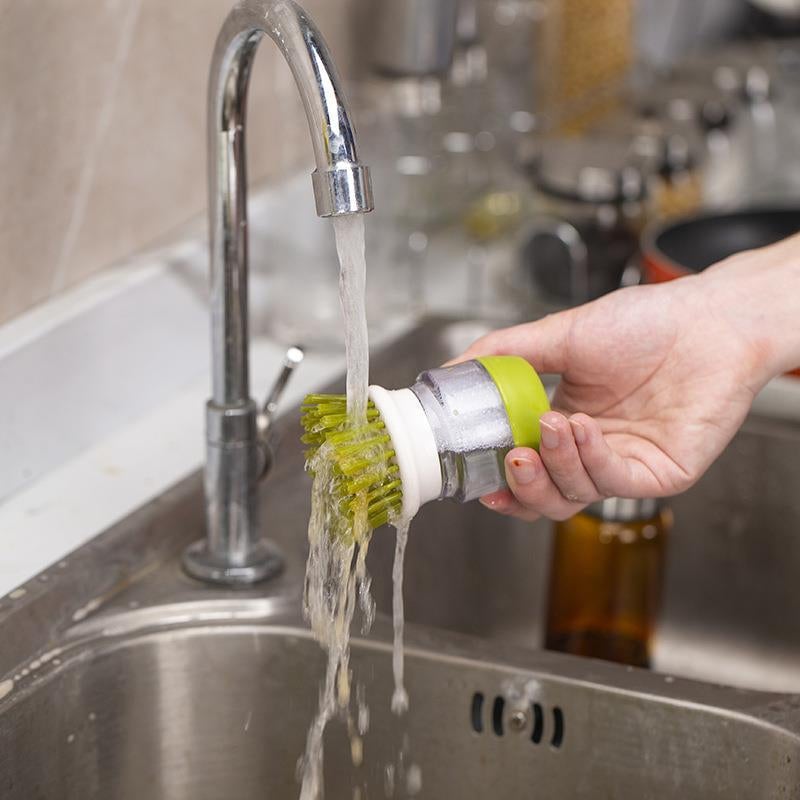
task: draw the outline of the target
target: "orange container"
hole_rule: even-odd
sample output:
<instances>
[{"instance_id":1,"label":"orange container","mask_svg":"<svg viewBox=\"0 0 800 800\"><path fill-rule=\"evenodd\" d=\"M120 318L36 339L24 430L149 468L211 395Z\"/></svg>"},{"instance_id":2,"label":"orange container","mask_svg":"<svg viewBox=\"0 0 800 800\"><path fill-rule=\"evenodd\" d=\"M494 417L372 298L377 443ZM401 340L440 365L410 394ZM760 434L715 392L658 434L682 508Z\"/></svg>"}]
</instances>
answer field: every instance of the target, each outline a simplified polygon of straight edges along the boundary
<instances>
[{"instance_id":1,"label":"orange container","mask_svg":"<svg viewBox=\"0 0 800 800\"><path fill-rule=\"evenodd\" d=\"M736 253L769 245L800 231L800 208L780 206L752 208L721 212L706 212L652 225L642 235L642 265L645 278L652 283L663 282L698 272ZM788 374L800 378L800 368Z\"/></svg>"}]
</instances>

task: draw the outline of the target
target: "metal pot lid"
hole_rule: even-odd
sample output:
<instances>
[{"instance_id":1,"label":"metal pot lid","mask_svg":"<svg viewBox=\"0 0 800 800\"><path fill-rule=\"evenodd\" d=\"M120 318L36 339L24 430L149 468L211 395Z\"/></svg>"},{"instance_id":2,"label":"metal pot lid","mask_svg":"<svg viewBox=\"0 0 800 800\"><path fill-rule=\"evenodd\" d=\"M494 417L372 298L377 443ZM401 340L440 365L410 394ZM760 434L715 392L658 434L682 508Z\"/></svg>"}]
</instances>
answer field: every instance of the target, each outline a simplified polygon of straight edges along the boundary
<instances>
[{"instance_id":1,"label":"metal pot lid","mask_svg":"<svg viewBox=\"0 0 800 800\"><path fill-rule=\"evenodd\" d=\"M586 136L547 140L543 142L535 160L530 166L534 183L541 192L589 203L620 203L640 200L644 197L646 189L643 171L630 161L630 141L626 138Z\"/></svg>"},{"instance_id":2,"label":"metal pot lid","mask_svg":"<svg viewBox=\"0 0 800 800\"><path fill-rule=\"evenodd\" d=\"M645 173L657 173L663 176L667 176L693 169L699 161L692 147L688 137L675 133L662 133L656 134L647 132L635 135L632 140L631 150L634 163L640 165Z\"/></svg>"},{"instance_id":3,"label":"metal pot lid","mask_svg":"<svg viewBox=\"0 0 800 800\"><path fill-rule=\"evenodd\" d=\"M623 110L604 122L599 130L602 135L628 139L628 162L639 167L646 176L655 173L666 174L691 169L701 161L704 147L701 131L695 121L684 123L651 114L644 113L641 108L635 106Z\"/></svg>"}]
</instances>

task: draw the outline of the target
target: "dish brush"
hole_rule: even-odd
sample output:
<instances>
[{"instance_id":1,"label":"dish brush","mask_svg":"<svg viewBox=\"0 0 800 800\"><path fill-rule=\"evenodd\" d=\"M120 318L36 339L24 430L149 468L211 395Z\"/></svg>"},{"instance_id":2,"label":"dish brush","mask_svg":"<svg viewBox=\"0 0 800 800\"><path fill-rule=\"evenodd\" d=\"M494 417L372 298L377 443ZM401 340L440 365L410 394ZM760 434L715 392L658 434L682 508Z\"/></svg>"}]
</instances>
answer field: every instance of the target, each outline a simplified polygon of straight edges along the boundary
<instances>
[{"instance_id":1,"label":"dish brush","mask_svg":"<svg viewBox=\"0 0 800 800\"><path fill-rule=\"evenodd\" d=\"M333 490L342 516L352 524L360 503L365 503L369 528L413 517L422 505L434 499L452 498L463 503L505 487L504 457L511 448L523 446L538 449L540 440L539 418L550 409L547 394L537 373L527 361L517 356L490 356L424 371L411 387L395 390L371 385L365 424L350 426L345 395L310 394L305 398L302 408L303 442L308 445L308 465L324 446L331 463Z\"/></svg>"}]
</instances>

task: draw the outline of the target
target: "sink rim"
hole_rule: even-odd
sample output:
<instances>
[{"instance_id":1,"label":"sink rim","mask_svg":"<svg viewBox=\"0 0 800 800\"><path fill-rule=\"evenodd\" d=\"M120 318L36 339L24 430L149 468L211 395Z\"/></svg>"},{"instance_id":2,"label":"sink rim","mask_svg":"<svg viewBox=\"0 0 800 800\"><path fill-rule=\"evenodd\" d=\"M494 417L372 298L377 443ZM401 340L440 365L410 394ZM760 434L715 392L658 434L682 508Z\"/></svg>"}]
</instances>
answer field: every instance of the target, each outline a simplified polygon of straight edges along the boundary
<instances>
[{"instance_id":1,"label":"sink rim","mask_svg":"<svg viewBox=\"0 0 800 800\"><path fill-rule=\"evenodd\" d=\"M514 645L408 623L405 638L407 665L420 658L470 667L487 667L513 678L535 678L563 686L582 686L607 694L641 698L647 702L687 708L775 731L800 743L800 694L738 689L687 678L675 677L599 660ZM134 608L113 604L68 628L49 651L57 650L57 659L50 658L25 678L15 683L13 690L0 700L0 717L13 705L40 690L61 671L85 666L95 657L130 647L154 637L229 635L247 633L277 637L291 637L313 642L313 635L303 619L300 604L287 598L239 597L209 598L149 604ZM353 635L353 649L383 653L390 663L392 650L392 622L386 615L378 614L369 636ZM12 675L42 656L35 654L26 662L17 665Z\"/></svg>"}]
</instances>

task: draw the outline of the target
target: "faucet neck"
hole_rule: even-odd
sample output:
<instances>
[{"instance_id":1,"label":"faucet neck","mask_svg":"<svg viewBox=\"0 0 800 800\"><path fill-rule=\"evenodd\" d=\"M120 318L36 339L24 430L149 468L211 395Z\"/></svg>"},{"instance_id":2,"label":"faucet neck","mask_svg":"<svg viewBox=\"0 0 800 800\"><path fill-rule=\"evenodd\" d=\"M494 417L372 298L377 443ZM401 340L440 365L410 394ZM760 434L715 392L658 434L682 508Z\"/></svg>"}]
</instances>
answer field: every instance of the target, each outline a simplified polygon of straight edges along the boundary
<instances>
[{"instance_id":1,"label":"faucet neck","mask_svg":"<svg viewBox=\"0 0 800 800\"><path fill-rule=\"evenodd\" d=\"M247 275L248 271L245 138L247 90L256 48L265 34L275 42L291 69L306 113L317 168L312 177L318 215L323 216L367 212L373 208L369 170L359 163L355 142L355 132L339 78L324 40L304 10L291 0L243 0L230 12L217 39L211 63L208 93L209 210L210 221L213 384L212 400L219 405L241 405L249 399L247 344Z\"/></svg>"},{"instance_id":2,"label":"faucet neck","mask_svg":"<svg viewBox=\"0 0 800 800\"><path fill-rule=\"evenodd\" d=\"M210 69L208 96L208 142L212 355L212 397L207 405L205 489L206 494L207 540L194 543L185 554L186 571L199 578L226 583L251 583L276 574L282 562L262 537L258 518L257 485L271 459L259 437L258 407L250 397L248 361L248 253L245 127L248 84L256 49L265 34L275 42L291 68L306 111L316 162L313 185L320 216L368 212L373 207L368 169L359 164L355 146L355 132L325 42L303 10L291 0L242 0L229 14L218 36Z\"/></svg>"}]
</instances>

